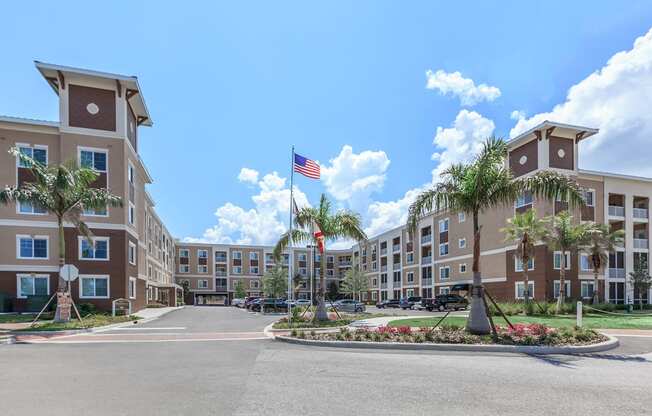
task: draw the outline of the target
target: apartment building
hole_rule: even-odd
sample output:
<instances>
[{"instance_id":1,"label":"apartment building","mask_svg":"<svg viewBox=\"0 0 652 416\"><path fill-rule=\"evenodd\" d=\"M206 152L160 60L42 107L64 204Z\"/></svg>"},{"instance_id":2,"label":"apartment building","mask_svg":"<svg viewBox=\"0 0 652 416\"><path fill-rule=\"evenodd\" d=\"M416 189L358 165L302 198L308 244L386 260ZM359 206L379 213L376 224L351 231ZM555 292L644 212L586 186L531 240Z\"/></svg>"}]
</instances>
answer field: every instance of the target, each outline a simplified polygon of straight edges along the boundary
<instances>
[{"instance_id":1,"label":"apartment building","mask_svg":"<svg viewBox=\"0 0 652 416\"><path fill-rule=\"evenodd\" d=\"M174 241L154 211L154 203L145 189L152 179L138 153L140 128L151 126L152 122L137 78L133 77L36 62L36 68L58 97L60 121L44 121L0 116L0 184L15 185L31 180L29 169L7 152L13 146L22 152L45 164L56 164L75 159L80 165L94 169L99 174L94 186L106 188L123 199L124 207L84 211L83 219L94 234L92 247L69 223L65 229L65 263L77 266L81 275L72 284L72 295L76 303L93 303L101 310L111 310L113 300L122 298L131 300L133 310L141 309L149 302L176 303L178 288L173 279ZM28 296L53 294L58 285L59 255L56 219L38 207L25 204L0 205L0 292L12 297L13 310L26 310Z\"/></svg>"}]
</instances>

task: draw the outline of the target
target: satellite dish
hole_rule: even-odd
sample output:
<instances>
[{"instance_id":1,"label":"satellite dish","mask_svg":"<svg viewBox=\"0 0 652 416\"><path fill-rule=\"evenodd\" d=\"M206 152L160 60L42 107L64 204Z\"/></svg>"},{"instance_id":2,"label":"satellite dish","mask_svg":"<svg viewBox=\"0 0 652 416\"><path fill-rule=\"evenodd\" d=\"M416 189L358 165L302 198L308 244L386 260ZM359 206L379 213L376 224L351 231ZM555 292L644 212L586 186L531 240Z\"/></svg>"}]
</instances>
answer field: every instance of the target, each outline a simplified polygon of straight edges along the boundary
<instances>
[{"instance_id":1,"label":"satellite dish","mask_svg":"<svg viewBox=\"0 0 652 416\"><path fill-rule=\"evenodd\" d=\"M73 281L77 279L79 275L79 271L77 267L68 263L60 268L60 277L65 281L69 282Z\"/></svg>"}]
</instances>

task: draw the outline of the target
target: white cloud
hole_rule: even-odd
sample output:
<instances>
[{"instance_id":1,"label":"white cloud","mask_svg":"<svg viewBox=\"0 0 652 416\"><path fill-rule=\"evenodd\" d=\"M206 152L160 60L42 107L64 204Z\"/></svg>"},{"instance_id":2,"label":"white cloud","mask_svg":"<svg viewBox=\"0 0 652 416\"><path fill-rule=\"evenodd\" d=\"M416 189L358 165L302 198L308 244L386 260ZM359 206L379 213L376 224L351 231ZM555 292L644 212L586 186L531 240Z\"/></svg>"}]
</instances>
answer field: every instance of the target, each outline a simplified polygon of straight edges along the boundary
<instances>
[{"instance_id":1,"label":"white cloud","mask_svg":"<svg viewBox=\"0 0 652 416\"><path fill-rule=\"evenodd\" d=\"M499 88L482 83L476 86L474 81L468 78L464 78L459 71L448 73L442 70L432 71L427 69L426 74L427 80L426 89L437 90L443 95L449 94L458 97L462 105L467 106L473 106L483 101L491 102L500 97L501 93Z\"/></svg>"},{"instance_id":2,"label":"white cloud","mask_svg":"<svg viewBox=\"0 0 652 416\"><path fill-rule=\"evenodd\" d=\"M337 156L321 167L322 180L329 194L352 209L357 210L367 207L371 193L382 191L386 177L386 171L390 164L390 160L384 151L372 151L368 150L355 154L351 146L345 144Z\"/></svg>"},{"instance_id":3,"label":"white cloud","mask_svg":"<svg viewBox=\"0 0 652 416\"><path fill-rule=\"evenodd\" d=\"M452 127L448 128L438 127L433 143L438 148L437 152L433 153L432 159L438 163L433 172L433 182L437 182L438 178L442 171L449 167L451 164L468 160L472 156L479 152L485 139L494 133L495 125L493 121L484 117L476 112L464 109L459 112L454 121Z\"/></svg>"},{"instance_id":4,"label":"white cloud","mask_svg":"<svg viewBox=\"0 0 652 416\"><path fill-rule=\"evenodd\" d=\"M525 112L521 110L515 110L511 112L510 117L511 119L519 121L520 120L525 118L526 116Z\"/></svg>"},{"instance_id":5,"label":"white cloud","mask_svg":"<svg viewBox=\"0 0 652 416\"><path fill-rule=\"evenodd\" d=\"M415 188L408 191L400 198L394 201L376 201L370 204L367 211L367 216L370 220L365 229L366 234L371 237L399 226L405 224L407 220L408 209L419 193L426 189L429 184L419 188Z\"/></svg>"},{"instance_id":6,"label":"white cloud","mask_svg":"<svg viewBox=\"0 0 652 416\"><path fill-rule=\"evenodd\" d=\"M206 229L202 237L198 238L187 237L183 241L190 242L202 242L232 244L258 244L271 245L275 244L281 234L286 231L289 218L289 206L290 190L285 185L286 179L279 176L276 171L265 175L259 182L252 182L259 187L259 192L251 198L255 207L248 210L229 202L218 208L215 213L217 224L210 228ZM309 205L306 195L295 185L294 190L294 197L300 207ZM252 174L244 182L251 183Z\"/></svg>"},{"instance_id":7,"label":"white cloud","mask_svg":"<svg viewBox=\"0 0 652 416\"><path fill-rule=\"evenodd\" d=\"M254 185L258 182L259 172L253 169L243 167L240 172L238 176L238 180L241 182L249 183Z\"/></svg>"},{"instance_id":8,"label":"white cloud","mask_svg":"<svg viewBox=\"0 0 652 416\"><path fill-rule=\"evenodd\" d=\"M650 117L650 105L652 94L652 29L646 34L636 39L631 50L618 52L609 59L605 66L601 68L570 88L564 102L557 105L549 112L537 114L529 118L520 118L509 134L513 137L545 120L600 128L600 133L582 142L580 150L580 164L581 168L614 171L638 175L652 176L649 148L652 136L652 117ZM643 149L643 151L632 151L632 149Z\"/></svg>"}]
</instances>

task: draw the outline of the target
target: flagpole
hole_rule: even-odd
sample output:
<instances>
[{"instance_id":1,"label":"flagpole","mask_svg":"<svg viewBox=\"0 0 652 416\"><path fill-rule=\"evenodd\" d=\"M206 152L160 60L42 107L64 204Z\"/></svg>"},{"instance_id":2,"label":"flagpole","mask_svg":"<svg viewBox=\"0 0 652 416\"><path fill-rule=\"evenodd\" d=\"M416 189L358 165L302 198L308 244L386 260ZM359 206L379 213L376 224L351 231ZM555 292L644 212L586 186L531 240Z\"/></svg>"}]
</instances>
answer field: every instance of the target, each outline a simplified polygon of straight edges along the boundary
<instances>
[{"instance_id":1,"label":"flagpole","mask_svg":"<svg viewBox=\"0 0 652 416\"><path fill-rule=\"evenodd\" d=\"M293 257L293 244L292 237L293 215L293 206L294 202L293 197L293 188L294 166L294 145L292 145L291 163L290 188L290 202L289 207L290 215L288 241L289 254L288 277L288 323L290 323L291 316L291 309L290 302L292 299L292 279Z\"/></svg>"}]
</instances>

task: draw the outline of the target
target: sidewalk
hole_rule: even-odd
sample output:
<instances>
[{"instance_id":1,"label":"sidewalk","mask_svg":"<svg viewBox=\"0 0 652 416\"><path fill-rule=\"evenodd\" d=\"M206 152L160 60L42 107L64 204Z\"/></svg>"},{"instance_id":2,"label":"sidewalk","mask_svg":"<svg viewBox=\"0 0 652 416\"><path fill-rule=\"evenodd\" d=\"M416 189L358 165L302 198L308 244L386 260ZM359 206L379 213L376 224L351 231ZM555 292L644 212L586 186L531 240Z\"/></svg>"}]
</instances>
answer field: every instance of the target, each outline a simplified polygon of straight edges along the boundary
<instances>
[{"instance_id":1,"label":"sidewalk","mask_svg":"<svg viewBox=\"0 0 652 416\"><path fill-rule=\"evenodd\" d=\"M183 308L183 306L178 307L173 307L151 308L145 308L139 311L132 314L141 318L145 321L149 321L160 317L170 312Z\"/></svg>"},{"instance_id":2,"label":"sidewalk","mask_svg":"<svg viewBox=\"0 0 652 416\"><path fill-rule=\"evenodd\" d=\"M352 322L349 326L351 328L376 328L384 326L387 326L388 323L395 320L412 319L421 319L431 317L436 318L440 318L445 315L444 311L430 316L418 315L398 315L365 319ZM465 311L463 312L456 312L448 316L467 317L469 312Z\"/></svg>"}]
</instances>

